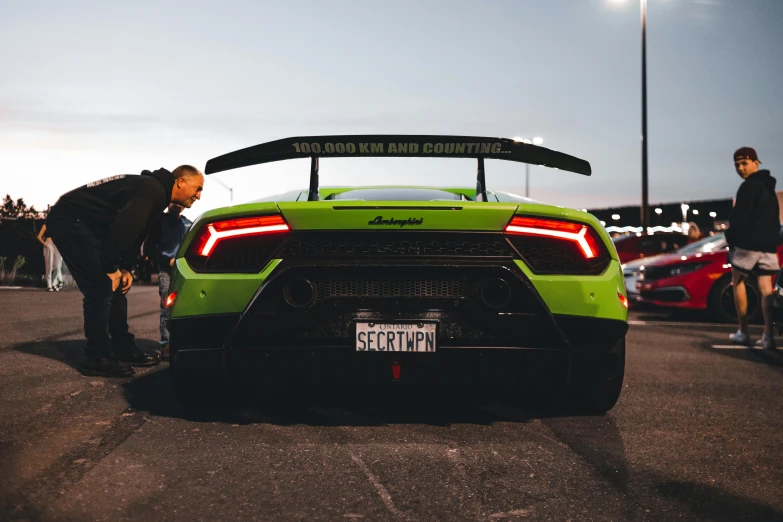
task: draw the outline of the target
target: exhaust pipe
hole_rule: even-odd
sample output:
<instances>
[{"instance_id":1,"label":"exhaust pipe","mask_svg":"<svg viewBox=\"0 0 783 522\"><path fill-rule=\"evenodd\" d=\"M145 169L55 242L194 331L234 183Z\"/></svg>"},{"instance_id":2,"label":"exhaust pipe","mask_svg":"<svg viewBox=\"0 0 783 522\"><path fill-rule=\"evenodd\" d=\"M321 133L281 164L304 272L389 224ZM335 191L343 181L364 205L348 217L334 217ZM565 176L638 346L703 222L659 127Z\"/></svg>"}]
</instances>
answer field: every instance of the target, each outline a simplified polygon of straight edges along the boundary
<instances>
[{"instance_id":1,"label":"exhaust pipe","mask_svg":"<svg viewBox=\"0 0 783 522\"><path fill-rule=\"evenodd\" d=\"M304 278L297 278L288 282L285 286L283 292L285 301L294 308L301 309L308 308L314 304L317 298L317 288L312 282Z\"/></svg>"},{"instance_id":2,"label":"exhaust pipe","mask_svg":"<svg viewBox=\"0 0 783 522\"><path fill-rule=\"evenodd\" d=\"M504 279L496 278L486 280L481 284L480 291L480 296L483 304L490 308L495 309L502 308L508 304L511 298L511 290L509 285Z\"/></svg>"}]
</instances>

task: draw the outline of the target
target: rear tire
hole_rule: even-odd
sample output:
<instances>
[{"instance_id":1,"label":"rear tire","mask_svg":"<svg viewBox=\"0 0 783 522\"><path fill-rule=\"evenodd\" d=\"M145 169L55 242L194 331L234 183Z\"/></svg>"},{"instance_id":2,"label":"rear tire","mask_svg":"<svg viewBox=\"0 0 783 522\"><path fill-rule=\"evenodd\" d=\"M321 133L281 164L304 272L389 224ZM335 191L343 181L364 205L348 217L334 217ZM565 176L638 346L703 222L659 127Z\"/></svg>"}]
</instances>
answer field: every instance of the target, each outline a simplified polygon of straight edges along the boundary
<instances>
[{"instance_id":1,"label":"rear tire","mask_svg":"<svg viewBox=\"0 0 783 522\"><path fill-rule=\"evenodd\" d=\"M575 414L603 415L614 407L618 400L621 392L624 377L625 359L625 339L623 336L612 348L609 353L575 356L572 362L570 381L568 385L567 404L567 409Z\"/></svg>"},{"instance_id":2,"label":"rear tire","mask_svg":"<svg viewBox=\"0 0 783 522\"><path fill-rule=\"evenodd\" d=\"M712 318L724 322L737 323L737 318L736 310L733 299L733 287L731 283L731 275L727 274L716 281L709 293L708 300L708 309ZM760 293L755 279L748 278L745 282L748 299L748 312L747 316L749 322L756 322L760 319L762 311L761 304Z\"/></svg>"}]
</instances>

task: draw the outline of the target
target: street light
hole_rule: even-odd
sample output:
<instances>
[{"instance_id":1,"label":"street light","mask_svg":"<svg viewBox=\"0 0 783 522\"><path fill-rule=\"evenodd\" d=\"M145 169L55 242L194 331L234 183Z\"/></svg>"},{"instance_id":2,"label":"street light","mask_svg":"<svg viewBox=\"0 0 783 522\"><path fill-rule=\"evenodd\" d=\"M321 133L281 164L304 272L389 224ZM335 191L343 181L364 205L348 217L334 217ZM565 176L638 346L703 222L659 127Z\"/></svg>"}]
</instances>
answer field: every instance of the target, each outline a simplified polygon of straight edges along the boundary
<instances>
[{"instance_id":1,"label":"street light","mask_svg":"<svg viewBox=\"0 0 783 522\"><path fill-rule=\"evenodd\" d=\"M683 221L687 221L687 213L689 208L690 208L688 204L684 203L682 204L681 205L681 209L683 217Z\"/></svg>"},{"instance_id":2,"label":"street light","mask_svg":"<svg viewBox=\"0 0 783 522\"><path fill-rule=\"evenodd\" d=\"M532 139L518 137L514 137L513 140L519 142L539 146L544 142L543 138L539 137L535 137L531 140ZM526 182L525 197L529 198L530 187L529 186L529 174L530 164L526 162Z\"/></svg>"},{"instance_id":3,"label":"street light","mask_svg":"<svg viewBox=\"0 0 783 522\"><path fill-rule=\"evenodd\" d=\"M647 93L646 38L647 12L647 0L640 0L641 18L642 60L642 132L641 136L642 148L642 194L641 217L642 228L646 228L649 224L650 220L648 198L648 157L647 134ZM626 0L612 0L613 3L624 3Z\"/></svg>"},{"instance_id":4,"label":"street light","mask_svg":"<svg viewBox=\"0 0 783 522\"><path fill-rule=\"evenodd\" d=\"M717 213L713 211L714 212L710 212L709 214L711 218L715 218L717 217Z\"/></svg>"},{"instance_id":5,"label":"street light","mask_svg":"<svg viewBox=\"0 0 783 522\"><path fill-rule=\"evenodd\" d=\"M233 188L230 187L216 177L212 175L209 179L213 180L217 182L222 186L228 190L230 195L230 200L233 204Z\"/></svg>"}]
</instances>

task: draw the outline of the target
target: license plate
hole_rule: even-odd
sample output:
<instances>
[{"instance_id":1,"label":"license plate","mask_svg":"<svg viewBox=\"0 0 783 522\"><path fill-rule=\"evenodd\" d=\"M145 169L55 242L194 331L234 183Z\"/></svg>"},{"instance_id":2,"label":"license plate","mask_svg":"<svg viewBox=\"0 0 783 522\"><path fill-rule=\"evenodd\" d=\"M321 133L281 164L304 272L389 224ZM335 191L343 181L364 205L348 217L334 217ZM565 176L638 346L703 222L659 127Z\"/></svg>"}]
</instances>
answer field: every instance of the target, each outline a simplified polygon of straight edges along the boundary
<instances>
[{"instance_id":1,"label":"license plate","mask_svg":"<svg viewBox=\"0 0 783 522\"><path fill-rule=\"evenodd\" d=\"M374 351L383 352L435 352L437 343L436 330L436 323L388 323L356 322L356 352Z\"/></svg>"}]
</instances>

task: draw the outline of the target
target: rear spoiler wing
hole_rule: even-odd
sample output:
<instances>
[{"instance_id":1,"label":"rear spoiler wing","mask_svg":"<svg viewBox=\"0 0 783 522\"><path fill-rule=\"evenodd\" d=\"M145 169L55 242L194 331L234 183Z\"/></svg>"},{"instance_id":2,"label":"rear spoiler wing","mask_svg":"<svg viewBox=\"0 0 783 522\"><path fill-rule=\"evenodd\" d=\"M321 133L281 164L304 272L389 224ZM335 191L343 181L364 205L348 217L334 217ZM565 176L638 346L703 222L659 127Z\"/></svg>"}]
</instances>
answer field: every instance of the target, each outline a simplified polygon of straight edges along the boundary
<instances>
[{"instance_id":1,"label":"rear spoiler wing","mask_svg":"<svg viewBox=\"0 0 783 522\"><path fill-rule=\"evenodd\" d=\"M478 159L477 184L477 200L487 201L484 167L484 159L496 159L540 165L590 176L591 168L589 162L570 155L542 147L505 138L457 136L403 135L338 135L334 136L311 136L287 138L257 145L222 155L209 160L206 165L205 175L253 165L292 159L311 158L310 191L308 201L318 200L318 170L319 158L346 157L435 157L474 158Z\"/></svg>"}]
</instances>

